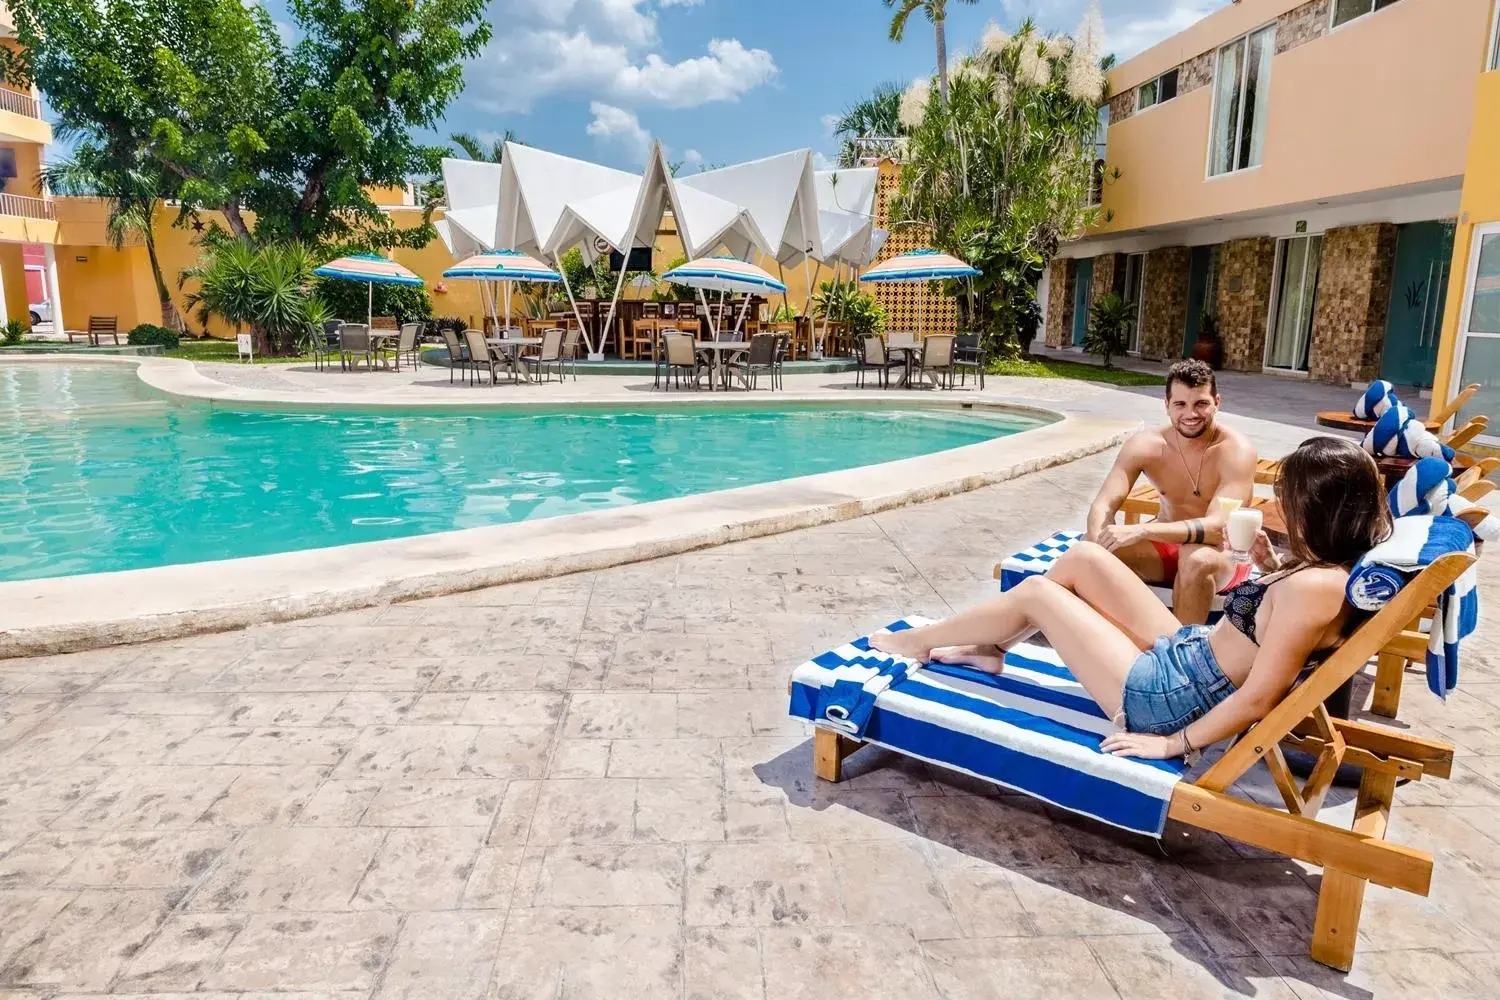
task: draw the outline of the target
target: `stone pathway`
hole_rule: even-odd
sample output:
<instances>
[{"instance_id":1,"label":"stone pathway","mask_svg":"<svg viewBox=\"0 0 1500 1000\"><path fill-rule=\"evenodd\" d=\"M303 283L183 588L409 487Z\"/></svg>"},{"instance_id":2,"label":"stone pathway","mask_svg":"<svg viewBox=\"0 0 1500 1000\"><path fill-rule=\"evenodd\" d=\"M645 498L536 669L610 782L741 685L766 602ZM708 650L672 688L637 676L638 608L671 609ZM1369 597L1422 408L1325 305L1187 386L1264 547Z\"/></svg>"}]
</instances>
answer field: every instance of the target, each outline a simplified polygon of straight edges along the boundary
<instances>
[{"instance_id":1,"label":"stone pathway","mask_svg":"<svg viewBox=\"0 0 1500 1000\"><path fill-rule=\"evenodd\" d=\"M1401 788L1393 834L1439 858L1430 899L1370 887L1355 972L1345 978L1305 959L1318 875L1300 865L1175 825L1159 845L874 749L851 759L852 779L835 787L813 780L807 727L785 716L787 670L810 654L908 613L940 615L990 593L994 558L1080 515L1107 462L1102 456L992 488L896 512L624 568L190 640L0 664L0 998L42 1000L102 995L201 1000L387 1000L924 998L1492 997L1500 971L1491 936L1500 918L1500 645L1490 624L1465 648L1464 684L1444 707L1413 683L1402 708L1407 724L1455 740L1462 754L1453 780ZM1483 564L1486 596L1496 594L1494 562Z\"/></svg>"}]
</instances>

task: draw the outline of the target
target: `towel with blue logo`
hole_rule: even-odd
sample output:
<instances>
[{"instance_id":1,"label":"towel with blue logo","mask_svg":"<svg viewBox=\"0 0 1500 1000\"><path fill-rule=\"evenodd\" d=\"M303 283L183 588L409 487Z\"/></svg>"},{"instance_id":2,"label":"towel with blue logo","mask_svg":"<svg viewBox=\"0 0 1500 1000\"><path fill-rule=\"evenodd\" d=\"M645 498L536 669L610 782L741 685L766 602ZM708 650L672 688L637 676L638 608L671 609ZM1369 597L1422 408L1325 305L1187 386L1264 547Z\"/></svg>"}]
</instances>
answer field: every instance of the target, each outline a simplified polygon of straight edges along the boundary
<instances>
[{"instance_id":1,"label":"towel with blue logo","mask_svg":"<svg viewBox=\"0 0 1500 1000\"><path fill-rule=\"evenodd\" d=\"M1391 601L1407 582L1442 556L1454 553L1474 553L1473 532L1462 522L1452 517L1416 514L1395 518L1390 538L1371 549L1355 566L1346 584L1346 597L1352 606L1372 613ZM1439 596L1429 637L1426 664L1428 688L1443 698L1457 686L1459 642L1473 632L1478 618L1477 574L1471 565L1459 579Z\"/></svg>"}]
</instances>

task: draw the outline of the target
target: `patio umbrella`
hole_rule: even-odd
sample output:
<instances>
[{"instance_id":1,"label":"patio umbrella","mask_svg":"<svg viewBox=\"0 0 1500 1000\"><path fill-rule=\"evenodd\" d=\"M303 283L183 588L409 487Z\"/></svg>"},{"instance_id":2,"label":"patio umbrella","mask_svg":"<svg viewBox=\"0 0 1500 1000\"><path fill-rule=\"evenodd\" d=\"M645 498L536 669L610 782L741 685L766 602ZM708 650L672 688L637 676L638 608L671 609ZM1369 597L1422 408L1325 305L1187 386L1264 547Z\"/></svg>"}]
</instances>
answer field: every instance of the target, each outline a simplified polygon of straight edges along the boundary
<instances>
[{"instance_id":1,"label":"patio umbrella","mask_svg":"<svg viewBox=\"0 0 1500 1000\"><path fill-rule=\"evenodd\" d=\"M933 249L918 249L891 258L873 267L858 279L864 282L883 283L947 280L978 276L981 272L960 259ZM919 314L919 337L920 332L925 308Z\"/></svg>"},{"instance_id":2,"label":"patio umbrella","mask_svg":"<svg viewBox=\"0 0 1500 1000\"><path fill-rule=\"evenodd\" d=\"M424 284L423 279L405 267L379 254L355 254L336 259L315 269L314 274L323 277L365 282L368 286L367 303L367 326L371 325L373 318L373 288L375 284L390 284L420 286Z\"/></svg>"},{"instance_id":3,"label":"patio umbrella","mask_svg":"<svg viewBox=\"0 0 1500 1000\"><path fill-rule=\"evenodd\" d=\"M553 283L563 281L560 274L535 258L511 249L496 249L468 257L443 272L443 277L477 279L487 281L501 281L505 283L506 305L505 326L509 328L511 312L510 281Z\"/></svg>"},{"instance_id":4,"label":"patio umbrella","mask_svg":"<svg viewBox=\"0 0 1500 1000\"><path fill-rule=\"evenodd\" d=\"M734 257L712 256L690 261L664 274L663 280L699 289L699 295L707 312L708 306L702 295L703 290L719 291L723 293L743 293L747 295L746 308L748 308L748 295L758 292L786 293L786 285L758 266Z\"/></svg>"}]
</instances>

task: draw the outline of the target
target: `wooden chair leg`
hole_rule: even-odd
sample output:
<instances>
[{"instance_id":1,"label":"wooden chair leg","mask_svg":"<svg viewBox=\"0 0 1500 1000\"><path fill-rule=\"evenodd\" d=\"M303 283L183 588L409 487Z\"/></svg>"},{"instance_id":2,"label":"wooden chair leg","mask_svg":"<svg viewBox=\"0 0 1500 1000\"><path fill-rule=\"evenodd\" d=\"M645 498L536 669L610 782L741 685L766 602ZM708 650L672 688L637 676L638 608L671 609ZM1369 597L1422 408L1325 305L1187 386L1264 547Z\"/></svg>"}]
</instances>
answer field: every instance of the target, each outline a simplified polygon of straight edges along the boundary
<instances>
[{"instance_id":1,"label":"wooden chair leg","mask_svg":"<svg viewBox=\"0 0 1500 1000\"><path fill-rule=\"evenodd\" d=\"M861 741L847 737L828 729L816 728L814 735L814 769L817 777L835 783L841 780L843 761L863 745Z\"/></svg>"},{"instance_id":2,"label":"wooden chair leg","mask_svg":"<svg viewBox=\"0 0 1500 1000\"><path fill-rule=\"evenodd\" d=\"M1378 655L1375 685L1372 697L1371 712L1377 715L1388 718L1396 718L1399 705L1406 663L1404 658L1396 654L1383 652Z\"/></svg>"},{"instance_id":3,"label":"wooden chair leg","mask_svg":"<svg viewBox=\"0 0 1500 1000\"><path fill-rule=\"evenodd\" d=\"M1310 956L1317 961L1347 973L1352 966L1365 889L1366 880L1332 868L1325 868L1319 895ZM1367 770L1363 773L1352 829L1356 834L1379 839L1384 836L1389 817L1396 781L1393 775Z\"/></svg>"}]
</instances>

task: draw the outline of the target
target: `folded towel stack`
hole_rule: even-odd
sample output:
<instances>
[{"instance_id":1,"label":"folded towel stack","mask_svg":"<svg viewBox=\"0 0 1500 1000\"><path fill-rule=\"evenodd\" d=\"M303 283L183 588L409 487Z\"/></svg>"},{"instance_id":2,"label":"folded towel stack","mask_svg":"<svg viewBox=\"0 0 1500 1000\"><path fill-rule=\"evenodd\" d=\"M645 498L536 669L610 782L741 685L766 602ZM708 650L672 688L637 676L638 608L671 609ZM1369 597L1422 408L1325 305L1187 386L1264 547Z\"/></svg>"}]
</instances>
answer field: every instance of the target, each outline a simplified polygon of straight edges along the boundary
<instances>
[{"instance_id":1,"label":"folded towel stack","mask_svg":"<svg viewBox=\"0 0 1500 1000\"><path fill-rule=\"evenodd\" d=\"M852 737L862 737L869 723L878 695L906 680L909 673L922 667L915 661L871 649L867 639L859 639L853 644L860 655L844 657L829 673L828 680L833 681L819 689L815 709L817 723Z\"/></svg>"},{"instance_id":2,"label":"folded towel stack","mask_svg":"<svg viewBox=\"0 0 1500 1000\"><path fill-rule=\"evenodd\" d=\"M1413 515L1441 515L1456 517L1479 506L1458 494L1456 483L1452 477L1452 466L1441 458L1431 457L1418 460L1388 494L1388 501L1392 516L1403 517ZM1488 515L1473 528L1474 535L1482 541L1492 542L1500 540L1500 518Z\"/></svg>"},{"instance_id":3,"label":"folded towel stack","mask_svg":"<svg viewBox=\"0 0 1500 1000\"><path fill-rule=\"evenodd\" d=\"M1398 402L1392 383L1384 380L1376 380L1371 382L1353 408L1352 413L1356 419L1373 421L1378 419L1391 405Z\"/></svg>"},{"instance_id":4,"label":"folded towel stack","mask_svg":"<svg viewBox=\"0 0 1500 1000\"><path fill-rule=\"evenodd\" d=\"M1458 552L1473 553L1474 534L1463 522L1451 517L1414 514L1395 518L1391 536L1371 550L1356 564L1347 582L1346 596L1351 605L1366 611L1376 611L1388 603L1409 580L1443 555ZM1458 684L1458 643L1474 631L1478 615L1477 575L1472 566L1437 599L1437 613L1431 626L1426 661L1428 688L1442 698Z\"/></svg>"}]
</instances>

